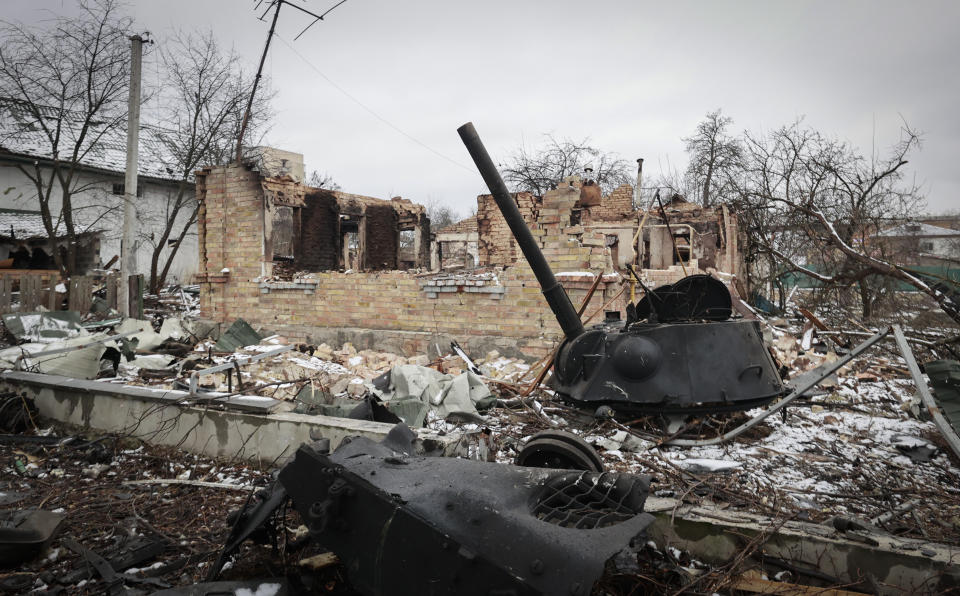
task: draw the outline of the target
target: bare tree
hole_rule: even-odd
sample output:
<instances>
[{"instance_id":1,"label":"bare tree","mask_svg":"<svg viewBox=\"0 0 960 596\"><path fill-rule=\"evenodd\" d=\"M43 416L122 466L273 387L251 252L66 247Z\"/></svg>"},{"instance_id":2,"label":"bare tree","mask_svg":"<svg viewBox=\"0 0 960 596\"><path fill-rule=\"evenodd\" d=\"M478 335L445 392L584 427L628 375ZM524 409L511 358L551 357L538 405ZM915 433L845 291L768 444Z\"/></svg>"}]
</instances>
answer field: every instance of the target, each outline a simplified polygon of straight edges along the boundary
<instances>
[{"instance_id":1,"label":"bare tree","mask_svg":"<svg viewBox=\"0 0 960 596\"><path fill-rule=\"evenodd\" d=\"M307 185L312 187L335 191L341 190L341 186L335 182L332 176L328 173L320 174L317 170L313 170L308 178Z\"/></svg>"},{"instance_id":2,"label":"bare tree","mask_svg":"<svg viewBox=\"0 0 960 596\"><path fill-rule=\"evenodd\" d=\"M501 166L503 177L514 192L530 192L539 196L556 187L567 176L582 174L585 167L589 166L593 168L595 180L605 194L610 192L622 184L634 182L633 165L622 159L614 153L604 152L589 145L589 139L575 141L568 138L558 139L550 134L546 134L544 144L540 147L529 150L523 145L509 157L506 163Z\"/></svg>"},{"instance_id":3,"label":"bare tree","mask_svg":"<svg viewBox=\"0 0 960 596\"><path fill-rule=\"evenodd\" d=\"M462 217L455 209L444 203L434 197L429 197L425 203L428 218L430 219L430 228L437 231L460 221Z\"/></svg>"},{"instance_id":4,"label":"bare tree","mask_svg":"<svg viewBox=\"0 0 960 596\"><path fill-rule=\"evenodd\" d=\"M708 207L718 200L722 202L725 197L729 197L733 187L734 180L733 175L737 168L741 154L741 143L729 134L727 129L733 122L731 118L722 116L720 109L707 113L704 120L698 124L696 131L692 136L683 139L690 161L686 172L690 185L698 191L699 199L703 207Z\"/></svg>"},{"instance_id":5,"label":"bare tree","mask_svg":"<svg viewBox=\"0 0 960 596\"><path fill-rule=\"evenodd\" d=\"M645 208L650 204L650 200L655 192L660 191L662 195L670 196L679 195L685 198L692 196L695 192L691 190L689 177L683 173L675 169L663 169L657 174L652 174L644 185L641 195L641 205L636 206L639 208ZM643 197L647 197L645 201Z\"/></svg>"},{"instance_id":6,"label":"bare tree","mask_svg":"<svg viewBox=\"0 0 960 596\"><path fill-rule=\"evenodd\" d=\"M243 75L239 58L232 52L224 53L219 47L211 31L204 34L180 33L160 50L165 74L157 99L162 116L157 133L172 161L169 165L179 178L177 190L169 194L159 216L163 229L146 240L153 245L150 270L150 290L155 293L164 285L171 266L182 242L196 222L199 206L192 188L193 173L200 167L227 163L234 157L233 152L253 78ZM270 116L269 111L270 93L259 93L247 125L248 134L262 130Z\"/></svg>"},{"instance_id":7,"label":"bare tree","mask_svg":"<svg viewBox=\"0 0 960 596\"><path fill-rule=\"evenodd\" d=\"M903 128L901 138L885 158L868 160L850 146L804 126L799 121L764 136L744 134L744 170L739 189L741 211L746 212L753 241L762 253L772 257L777 275L781 267L807 275L829 288L858 288L863 318L870 319L878 298L893 291L895 281L906 283L933 298L950 317L960 323L960 312L947 296L904 265L908 256L897 251L897 245L878 241L876 234L892 221L905 221L922 209L923 199L917 186L905 183L903 172L909 153L919 147L920 137L908 127Z\"/></svg>"},{"instance_id":8,"label":"bare tree","mask_svg":"<svg viewBox=\"0 0 960 596\"><path fill-rule=\"evenodd\" d=\"M131 26L130 19L118 15L115 0L79 0L80 17L58 17L41 29L5 22L0 29L0 94L10 99L7 145L31 144L33 153L45 156L15 166L30 182L35 190L42 220L53 250L56 266L67 275L74 273L77 265L77 236L105 215L102 209L90 216L77 216L85 206L75 201L75 197L99 184L80 175L81 163L91 154L102 150L102 140L125 126L129 59L128 32ZM58 247L58 237L63 239L63 252Z\"/></svg>"}]
</instances>

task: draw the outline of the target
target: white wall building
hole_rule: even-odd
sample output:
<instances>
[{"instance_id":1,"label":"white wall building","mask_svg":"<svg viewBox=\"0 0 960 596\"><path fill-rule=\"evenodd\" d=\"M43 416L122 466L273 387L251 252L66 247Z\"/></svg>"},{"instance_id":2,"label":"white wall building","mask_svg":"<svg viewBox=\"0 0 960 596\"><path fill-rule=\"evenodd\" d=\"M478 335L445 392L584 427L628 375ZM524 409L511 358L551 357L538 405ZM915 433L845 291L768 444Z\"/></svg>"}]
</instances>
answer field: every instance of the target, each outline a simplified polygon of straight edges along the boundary
<instances>
[{"instance_id":1,"label":"white wall building","mask_svg":"<svg viewBox=\"0 0 960 596\"><path fill-rule=\"evenodd\" d=\"M72 195L73 211L77 230L95 238L96 242L88 242L86 249L97 251L91 258L81 260L94 268L101 267L120 254L123 215L124 177L126 158L126 131L120 128L102 132L102 138L81 158L77 184L72 185L78 191ZM144 126L140 132L137 213L139 243L138 270L149 279L151 255L162 234L166 217L182 186L188 203L178 216L174 232L178 232L193 210L195 195L192 179L184 183L169 165L174 162L164 147L157 130ZM50 149L41 132L32 129L17 101L0 98L0 209L40 212L37 189L22 169L32 172L37 166L49 178ZM194 223L176 254L166 283L188 283L197 269L197 237ZM50 204L52 216L57 217L61 209L61 197L54 186ZM161 268L176 236L164 245L160 264ZM8 257L9 246L0 246L0 261ZM9 236L9 230L0 230L0 236ZM17 217L16 212L8 213L7 217ZM58 230L65 229L60 221Z\"/></svg>"},{"instance_id":2,"label":"white wall building","mask_svg":"<svg viewBox=\"0 0 960 596\"><path fill-rule=\"evenodd\" d=\"M913 262L924 265L938 265L944 262L955 263L960 263L960 231L944 226L933 225L921 222L905 222L879 232L873 238L898 249Z\"/></svg>"}]
</instances>

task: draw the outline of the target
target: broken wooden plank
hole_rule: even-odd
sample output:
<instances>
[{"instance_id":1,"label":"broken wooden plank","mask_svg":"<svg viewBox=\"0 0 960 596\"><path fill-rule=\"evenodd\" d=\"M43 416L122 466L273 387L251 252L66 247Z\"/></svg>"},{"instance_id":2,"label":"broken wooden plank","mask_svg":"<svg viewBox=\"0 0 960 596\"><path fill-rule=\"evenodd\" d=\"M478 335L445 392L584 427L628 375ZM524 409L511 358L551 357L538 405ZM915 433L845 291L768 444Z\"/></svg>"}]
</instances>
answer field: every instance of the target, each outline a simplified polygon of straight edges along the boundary
<instances>
[{"instance_id":1,"label":"broken wooden plank","mask_svg":"<svg viewBox=\"0 0 960 596\"><path fill-rule=\"evenodd\" d=\"M68 310L75 311L81 313L85 313L89 312L92 304L92 279L88 276L73 276L70 280L68 299Z\"/></svg>"},{"instance_id":2,"label":"broken wooden plank","mask_svg":"<svg viewBox=\"0 0 960 596\"><path fill-rule=\"evenodd\" d=\"M174 479L146 479L126 481L121 484L128 485L150 485L154 484L163 485L184 485L208 488L215 488L231 490L250 491L253 487L250 485L239 485L195 480L172 478Z\"/></svg>"},{"instance_id":3,"label":"broken wooden plank","mask_svg":"<svg viewBox=\"0 0 960 596\"><path fill-rule=\"evenodd\" d=\"M143 301L144 281L143 275L131 275L127 277L128 291L128 309L129 316L138 320L143 319L144 307Z\"/></svg>"},{"instance_id":4,"label":"broken wooden plank","mask_svg":"<svg viewBox=\"0 0 960 596\"><path fill-rule=\"evenodd\" d=\"M336 565L340 563L340 561L336 554L332 552L325 552L303 559L298 562L299 566L315 571L318 571L330 566Z\"/></svg>"},{"instance_id":5,"label":"broken wooden plank","mask_svg":"<svg viewBox=\"0 0 960 596\"><path fill-rule=\"evenodd\" d=\"M21 277L20 282L20 298L21 312L35 311L43 302L41 294L41 276L34 274L26 274Z\"/></svg>"},{"instance_id":6,"label":"broken wooden plank","mask_svg":"<svg viewBox=\"0 0 960 596\"><path fill-rule=\"evenodd\" d=\"M118 276L112 273L105 276L106 295L105 297L107 306L111 309L118 310Z\"/></svg>"},{"instance_id":7,"label":"broken wooden plank","mask_svg":"<svg viewBox=\"0 0 960 596\"><path fill-rule=\"evenodd\" d=\"M798 308L799 312L813 324L820 331L829 331L829 328L817 317L810 311L802 307Z\"/></svg>"},{"instance_id":8,"label":"broken wooden plank","mask_svg":"<svg viewBox=\"0 0 960 596\"><path fill-rule=\"evenodd\" d=\"M784 596L862 596L862 592L854 592L842 589L818 587L775 581L764 579L762 573L756 569L751 569L741 574L728 586L733 589L746 592Z\"/></svg>"},{"instance_id":9,"label":"broken wooden plank","mask_svg":"<svg viewBox=\"0 0 960 596\"><path fill-rule=\"evenodd\" d=\"M57 290L58 281L55 277L50 280L49 287L47 291L47 308L51 311L60 311L61 304Z\"/></svg>"}]
</instances>

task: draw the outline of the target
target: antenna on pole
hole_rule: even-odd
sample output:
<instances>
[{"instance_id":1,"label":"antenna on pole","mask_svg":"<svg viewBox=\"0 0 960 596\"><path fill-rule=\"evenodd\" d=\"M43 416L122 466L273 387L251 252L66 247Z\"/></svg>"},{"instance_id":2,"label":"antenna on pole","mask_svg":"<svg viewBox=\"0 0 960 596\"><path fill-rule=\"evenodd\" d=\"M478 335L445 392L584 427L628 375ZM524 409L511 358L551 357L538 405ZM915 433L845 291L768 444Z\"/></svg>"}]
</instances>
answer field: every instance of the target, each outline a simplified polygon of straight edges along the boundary
<instances>
[{"instance_id":1,"label":"antenna on pole","mask_svg":"<svg viewBox=\"0 0 960 596\"><path fill-rule=\"evenodd\" d=\"M236 159L238 163L242 161L242 154L243 140L257 89L261 78L264 64L277 23L280 9L284 3L315 18L314 20L297 35L294 40L298 38L318 21L345 2L347 0L341 0L331 8L319 15L294 4L287 0L271 0L265 11L258 19L262 20L273 8L273 16L267 38L245 112L242 120L237 142ZM253 10L258 10L265 0L259 0Z\"/></svg>"}]
</instances>

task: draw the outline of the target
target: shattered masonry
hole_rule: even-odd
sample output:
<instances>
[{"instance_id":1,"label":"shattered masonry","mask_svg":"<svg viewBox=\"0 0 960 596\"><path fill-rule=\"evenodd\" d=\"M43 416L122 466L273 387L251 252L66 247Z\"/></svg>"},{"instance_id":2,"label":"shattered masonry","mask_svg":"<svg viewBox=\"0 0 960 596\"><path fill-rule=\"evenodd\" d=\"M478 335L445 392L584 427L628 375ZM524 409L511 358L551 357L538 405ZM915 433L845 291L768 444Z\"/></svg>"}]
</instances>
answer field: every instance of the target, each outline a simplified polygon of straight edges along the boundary
<instances>
[{"instance_id":1,"label":"shattered masonry","mask_svg":"<svg viewBox=\"0 0 960 596\"><path fill-rule=\"evenodd\" d=\"M581 268L623 271L626 265L634 261L637 249L632 242L644 211L633 209L633 187L624 184L605 197L587 201L584 190L595 186L582 185L578 177L570 177L558 188L539 198L525 192L513 194L515 201L526 222L541 239L541 247L552 267L559 271ZM703 208L676 196L663 206L671 224L669 231L657 209L650 212L643 228L640 244L640 263L644 276L656 285L675 282L685 276L680 261L691 274L710 269L737 275L744 269L738 253L739 241L736 220L725 208ZM479 266L515 264L522 261L522 256L491 195L480 195L475 223L478 233L478 262ZM671 231L676 241L676 252L670 237Z\"/></svg>"},{"instance_id":2,"label":"shattered masonry","mask_svg":"<svg viewBox=\"0 0 960 596\"><path fill-rule=\"evenodd\" d=\"M224 562L222 579L244 577L267 548L243 545L247 538L275 545L309 529L312 542L284 567L288 580L335 581L369 594L408 593L411 587L472 586L485 593L502 583L534 585L536 592L586 594L601 568L639 593L670 593L686 587L697 592L819 590L831 586L896 594L928 585L935 594L958 586L955 552L958 468L909 400L910 387L897 360L879 355L853 363L858 346L838 360L837 335L818 335L805 316L755 320L770 332L773 352L800 379L826 365L841 369L787 416L770 416L738 445L716 445L702 437L737 419L702 419L700 427L666 443L656 416L623 423L561 404L553 393L536 392L525 409L516 397L533 368L492 353L469 364L469 355L416 359L327 346L292 345L282 336L263 337L242 320L195 345L210 329L208 322L166 317L157 334L149 321L123 321L114 331L135 330L137 356L111 372L99 361L103 343L87 359L87 379L116 373L111 382L81 380L81 371L4 372L3 379L37 405L37 416L124 436L80 441L64 435L22 435L23 445L0 445L0 454L20 468L6 468L23 504L70 512L52 555L31 560L28 572L0 578L26 587L54 583L98 588L123 571L123 582L157 580L156 587L215 577ZM241 179L221 178L240 192L211 194L202 228L224 239L205 252L207 305L263 318L325 315L333 333L342 334L344 317L367 326L360 334L381 345L388 332L373 330L398 309L395 296L407 291L425 322L446 315L445 328L483 324L482 333L497 334L495 318L540 313L540 289L522 257L505 266L431 272L304 272L305 236L321 228L294 225L310 216L334 229L332 254L312 247L321 256L363 259L366 246L335 243L345 219L397 239L373 238L403 262L399 222L415 210L400 202L361 198L359 209L344 193L329 193L238 169ZM579 258L560 278L579 296L594 278L587 268L611 271L600 278L608 296L629 288L612 265L621 259L606 234L598 247L596 226L629 226L596 219L596 203L570 209L580 223L571 226L567 215L542 212L571 191L562 189L540 201L531 225L553 264ZM226 516L244 501L209 495L242 494L275 478L137 446L128 433L153 443L209 455L277 462L300 445L297 457L249 515ZM110 541L122 523L142 521L181 539L177 550L155 537L140 562L88 566L91 556L115 559ZM18 340L77 333L76 342L90 343L77 313L17 313L3 319ZM725 262L724 242L703 243L728 216L673 200L665 207L692 226L690 246L700 261ZM534 450L546 457L588 458L589 472L524 471ZM403 331L407 350L436 341L436 332ZM512 526L537 529L506 547L497 542ZM289 491L297 516L286 516L278 486ZM184 519L184 501L202 514L204 526ZM211 536L230 534L220 555L210 550ZM408 479L440 474L447 489ZM387 416L397 417L418 430L387 429ZM557 451L557 437L567 434L580 448ZM585 521L602 517L618 523L585 531ZM940 363L942 377L956 378L956 362ZM641 473L654 473L658 481L649 497ZM647 540L625 540L649 520ZM200 550L193 562L183 568L182 548ZM249 581L242 589L280 588L281 584ZM30 343L8 348L11 360L19 360ZM905 359L918 389L924 387L911 357ZM613 494L608 511L597 505L601 492ZM20 406L22 396L10 390L4 403ZM187 357L180 362L157 349L175 349ZM215 589L240 593L238 581ZM81 493L66 487L78 482L91 482ZM622 511L624 487L634 505ZM306 569L319 556L327 567ZM719 385L717 373L699 387ZM672 275L669 270L648 270L645 275ZM160 594L183 596L186 586ZM41 456L32 463L23 448ZM137 541L117 545L132 551Z\"/></svg>"},{"instance_id":3,"label":"shattered masonry","mask_svg":"<svg viewBox=\"0 0 960 596\"><path fill-rule=\"evenodd\" d=\"M205 316L224 323L239 318L299 340L314 343L351 341L359 348L389 349L407 355L427 352L432 345L447 345L451 337L479 353L496 349L505 355L538 358L550 351L560 332L535 280L489 194L478 197L477 216L437 233L431 246L429 221L422 206L400 198L386 200L302 186L289 177L266 178L248 168L233 165L206 169L197 175L198 194L202 202L199 224L201 309ZM644 212L632 209L633 189L626 184L605 197L581 200L585 187L576 176L540 199L526 192L514 195L546 258L576 305L583 299L597 271L605 274L585 313L602 321L600 309L623 312L626 296L623 267L634 260L633 240ZM654 287L676 281L688 274L712 269L736 275L741 269L735 217L721 209L704 209L676 198L665 205L677 246L676 252L658 212L648 214L640 241L642 273ZM442 269L431 274L424 271L432 264Z\"/></svg>"}]
</instances>

